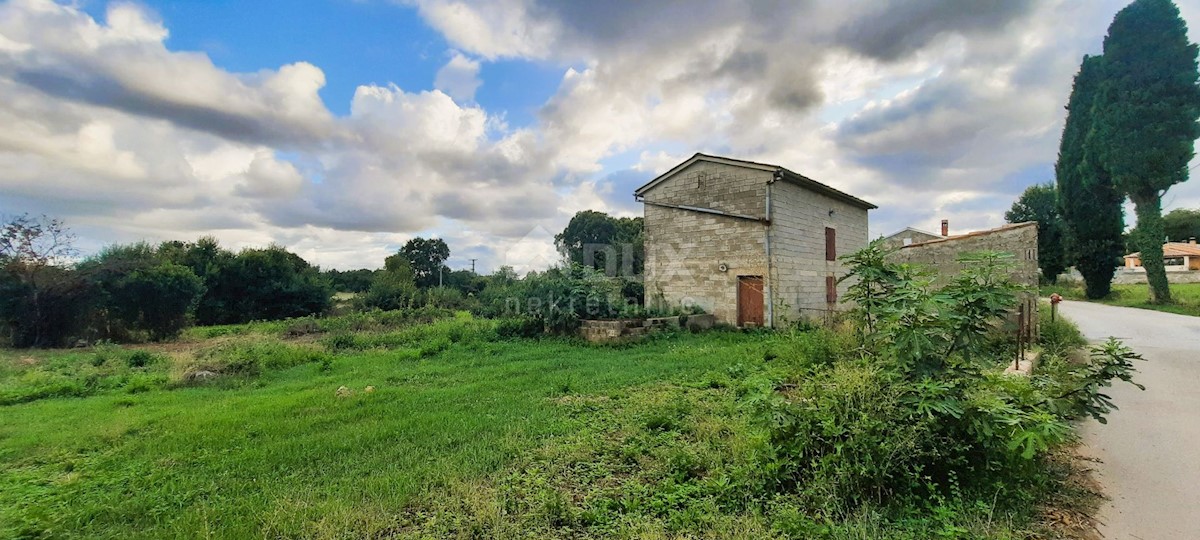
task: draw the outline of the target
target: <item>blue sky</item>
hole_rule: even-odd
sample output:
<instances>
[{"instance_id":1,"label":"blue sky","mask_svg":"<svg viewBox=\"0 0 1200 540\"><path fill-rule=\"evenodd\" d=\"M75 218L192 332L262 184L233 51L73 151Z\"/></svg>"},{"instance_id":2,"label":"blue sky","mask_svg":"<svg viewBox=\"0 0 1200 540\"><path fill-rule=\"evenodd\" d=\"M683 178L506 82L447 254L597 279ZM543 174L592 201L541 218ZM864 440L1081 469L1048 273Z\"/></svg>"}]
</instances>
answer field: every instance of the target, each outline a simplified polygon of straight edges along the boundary
<instances>
[{"instance_id":1,"label":"blue sky","mask_svg":"<svg viewBox=\"0 0 1200 540\"><path fill-rule=\"evenodd\" d=\"M320 94L331 111L340 115L348 114L353 93L360 84L395 84L406 90L433 88L436 72L446 63L453 47L436 31L427 25L415 9L381 1L326 0L306 1L255 0L153 1L139 2L159 16L170 31L166 44L172 50L205 52L216 65L233 72L252 72L301 61L311 63L323 69L327 82ZM550 62L506 60L485 64L480 75L490 84L481 85L474 98L489 111L503 112L509 123L517 127L531 124L538 108L555 92L565 67ZM94 17L103 18L109 2L90 0L82 6Z\"/></svg>"},{"instance_id":2,"label":"blue sky","mask_svg":"<svg viewBox=\"0 0 1200 540\"><path fill-rule=\"evenodd\" d=\"M1000 225L1005 211L1027 185L1051 180L1067 95L1082 55L1097 53L1108 24L1124 1L1016 0L967 4L956 0L776 3L768 2L554 2L546 0L104 1L2 0L0 9L0 150L0 213L42 212L67 220L87 252L113 242L185 240L212 234L232 249L279 242L325 268L374 267L406 240L419 235L446 238L456 269L475 257L485 273L505 264L531 270L556 258L550 239L578 210L593 209L626 216L641 213L631 190L698 151L778 164L876 203L869 228L873 237L909 226L933 230L944 217L957 232ZM1200 189L1188 182L1167 195L1168 207L1200 207ZM1195 36L1200 0L1177 2Z\"/></svg>"}]
</instances>

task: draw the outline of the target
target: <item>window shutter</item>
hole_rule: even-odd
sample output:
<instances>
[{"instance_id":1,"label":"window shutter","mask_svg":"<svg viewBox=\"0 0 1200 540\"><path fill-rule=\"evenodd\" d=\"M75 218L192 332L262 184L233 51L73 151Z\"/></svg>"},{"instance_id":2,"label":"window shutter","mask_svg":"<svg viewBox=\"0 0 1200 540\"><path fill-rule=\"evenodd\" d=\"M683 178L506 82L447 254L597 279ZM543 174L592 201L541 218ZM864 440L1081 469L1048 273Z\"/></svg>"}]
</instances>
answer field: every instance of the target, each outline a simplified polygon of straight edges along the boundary
<instances>
[{"instance_id":1,"label":"window shutter","mask_svg":"<svg viewBox=\"0 0 1200 540\"><path fill-rule=\"evenodd\" d=\"M835 304L838 299L837 286L835 277L831 275L826 277L826 301L830 304Z\"/></svg>"},{"instance_id":2,"label":"window shutter","mask_svg":"<svg viewBox=\"0 0 1200 540\"><path fill-rule=\"evenodd\" d=\"M825 227L825 241L826 261L836 261L837 257L836 250L836 232L834 228Z\"/></svg>"}]
</instances>

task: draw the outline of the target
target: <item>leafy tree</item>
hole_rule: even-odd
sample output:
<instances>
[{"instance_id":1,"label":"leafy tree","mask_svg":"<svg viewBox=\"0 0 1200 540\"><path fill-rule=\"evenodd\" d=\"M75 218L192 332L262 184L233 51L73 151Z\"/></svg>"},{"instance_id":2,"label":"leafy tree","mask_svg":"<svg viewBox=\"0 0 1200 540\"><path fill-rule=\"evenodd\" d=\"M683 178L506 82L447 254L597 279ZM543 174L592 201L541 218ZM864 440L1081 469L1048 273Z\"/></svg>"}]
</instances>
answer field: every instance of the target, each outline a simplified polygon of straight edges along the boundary
<instances>
[{"instance_id":1,"label":"leafy tree","mask_svg":"<svg viewBox=\"0 0 1200 540\"><path fill-rule=\"evenodd\" d=\"M367 291L371 286L378 270L360 269L346 271L330 270L324 272L325 276L335 291L340 292L362 293Z\"/></svg>"},{"instance_id":2,"label":"leafy tree","mask_svg":"<svg viewBox=\"0 0 1200 540\"><path fill-rule=\"evenodd\" d=\"M565 259L572 264L582 265L614 275L629 277L641 274L644 260L643 219L639 217L631 218L614 218L603 212L589 210L576 213L563 231L555 236L556 247Z\"/></svg>"},{"instance_id":3,"label":"leafy tree","mask_svg":"<svg viewBox=\"0 0 1200 540\"><path fill-rule=\"evenodd\" d=\"M186 244L179 242L165 242L157 248L143 242L132 244L111 246L81 264L78 270L95 286L96 298L91 315L91 323L94 333L109 339L128 339L131 331L145 331L150 339L159 340L176 336L186 325L204 291L204 281L188 267L171 261L186 251Z\"/></svg>"},{"instance_id":4,"label":"leafy tree","mask_svg":"<svg viewBox=\"0 0 1200 540\"><path fill-rule=\"evenodd\" d=\"M411 307L415 302L419 294L414 278L414 273L407 259L403 254L398 253L385 258L385 269L375 274L374 279L363 300L367 307L385 310L395 310Z\"/></svg>"},{"instance_id":5,"label":"leafy tree","mask_svg":"<svg viewBox=\"0 0 1200 540\"><path fill-rule=\"evenodd\" d=\"M204 291L203 281L188 268L174 263L162 262L154 265L136 269L118 279L111 290L113 313L133 327L147 331L151 339L159 340L174 337L187 325L189 315Z\"/></svg>"},{"instance_id":6,"label":"leafy tree","mask_svg":"<svg viewBox=\"0 0 1200 540\"><path fill-rule=\"evenodd\" d=\"M399 251L409 263L414 274L416 284L423 289L439 285L439 276L450 253L448 246L443 240L435 238L429 239L418 237L408 241Z\"/></svg>"},{"instance_id":7,"label":"leafy tree","mask_svg":"<svg viewBox=\"0 0 1200 540\"><path fill-rule=\"evenodd\" d=\"M11 219L0 227L0 320L8 329L10 344L20 347L38 347L62 345L81 324L79 314L85 310L90 298L89 284L75 272L63 267L76 252L73 246L74 237L62 221L44 216L34 217L25 214Z\"/></svg>"},{"instance_id":8,"label":"leafy tree","mask_svg":"<svg viewBox=\"0 0 1200 540\"><path fill-rule=\"evenodd\" d=\"M1150 286L1150 301L1157 303L1170 302L1170 295L1162 252L1162 241L1165 234L1161 211L1161 197L1172 186L1188 179L1187 164L1194 155L1194 141L1200 134L1200 89L1197 85L1200 75L1197 64L1198 47L1188 41L1187 25L1171 0L1136 0L1116 14L1104 42L1104 80L1097 96L1094 138L1086 144L1096 152L1120 192L1128 196L1135 204L1139 231L1136 239Z\"/></svg>"},{"instance_id":9,"label":"leafy tree","mask_svg":"<svg viewBox=\"0 0 1200 540\"><path fill-rule=\"evenodd\" d=\"M311 315L327 310L331 304L332 289L316 267L309 265L304 259L280 246L271 246L264 249L247 249L227 259L219 251L211 251L206 247L203 254L212 257L211 273L206 280L207 293L197 312L197 320L203 324L221 324L240 323L255 320L270 320Z\"/></svg>"},{"instance_id":10,"label":"leafy tree","mask_svg":"<svg viewBox=\"0 0 1200 540\"><path fill-rule=\"evenodd\" d=\"M1124 226L1122 205L1123 197L1117 192L1107 171L1095 157L1095 152L1088 146L1094 118L1094 104L1101 81L1103 58L1085 56L1078 73L1067 105L1068 113L1061 140L1058 158L1055 166L1058 202L1069 242L1068 262L1073 262L1084 278L1088 298L1105 297L1111 291L1111 283L1119 258L1122 254L1122 233Z\"/></svg>"},{"instance_id":11,"label":"leafy tree","mask_svg":"<svg viewBox=\"0 0 1200 540\"><path fill-rule=\"evenodd\" d=\"M1064 225L1059 211L1056 188L1052 183L1029 186L1005 215L1005 219L1010 223L1033 221L1038 222L1038 263L1044 277L1049 283L1054 283L1058 276L1067 268L1064 240Z\"/></svg>"},{"instance_id":12,"label":"leafy tree","mask_svg":"<svg viewBox=\"0 0 1200 540\"><path fill-rule=\"evenodd\" d=\"M1179 242L1185 242L1193 238L1200 238L1200 209L1175 209L1163 216L1164 229L1167 237L1170 241Z\"/></svg>"}]
</instances>

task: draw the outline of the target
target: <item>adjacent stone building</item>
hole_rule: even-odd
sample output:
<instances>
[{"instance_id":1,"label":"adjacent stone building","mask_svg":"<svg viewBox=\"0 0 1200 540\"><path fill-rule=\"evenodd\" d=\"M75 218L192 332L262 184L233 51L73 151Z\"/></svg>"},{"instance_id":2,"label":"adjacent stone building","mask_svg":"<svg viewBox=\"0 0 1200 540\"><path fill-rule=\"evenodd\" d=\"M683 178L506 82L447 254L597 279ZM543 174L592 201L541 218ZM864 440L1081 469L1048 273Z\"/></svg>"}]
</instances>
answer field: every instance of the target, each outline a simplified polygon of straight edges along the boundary
<instances>
[{"instance_id":1,"label":"adjacent stone building","mask_svg":"<svg viewBox=\"0 0 1200 540\"><path fill-rule=\"evenodd\" d=\"M1037 304L1039 280L1037 222L1024 222L991 229L950 236L946 236L904 246L891 255L894 261L922 265L936 273L935 286L944 286L960 274L964 266L958 260L961 255L988 251L1010 255L1010 280L1023 287L1018 308L1025 311L1031 330L1036 334L1037 322ZM948 232L947 224L943 221L943 234Z\"/></svg>"},{"instance_id":2,"label":"adjacent stone building","mask_svg":"<svg viewBox=\"0 0 1200 540\"><path fill-rule=\"evenodd\" d=\"M941 238L939 235L911 227L907 228L882 238L881 241L886 248L893 249L898 249L905 246ZM947 232L943 232L942 236L946 236Z\"/></svg>"},{"instance_id":3,"label":"adjacent stone building","mask_svg":"<svg viewBox=\"0 0 1200 540\"><path fill-rule=\"evenodd\" d=\"M636 190L635 197L644 204L645 228L645 293L648 306L699 306L720 321L741 326L775 326L800 317L820 318L837 308L838 298L845 293L845 286L836 282L846 272L837 257L863 248L868 242L868 211L877 206L779 166L701 154L697 154Z\"/></svg>"}]
</instances>

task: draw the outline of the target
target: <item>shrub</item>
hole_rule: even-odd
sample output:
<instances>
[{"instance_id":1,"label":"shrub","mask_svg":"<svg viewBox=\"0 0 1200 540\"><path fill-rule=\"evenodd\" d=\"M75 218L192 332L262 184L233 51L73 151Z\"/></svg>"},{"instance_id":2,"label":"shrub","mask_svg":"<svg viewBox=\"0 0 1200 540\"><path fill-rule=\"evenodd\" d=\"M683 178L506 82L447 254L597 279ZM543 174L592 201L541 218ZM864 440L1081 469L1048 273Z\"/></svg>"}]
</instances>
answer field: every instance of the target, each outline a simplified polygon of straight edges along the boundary
<instances>
[{"instance_id":1,"label":"shrub","mask_svg":"<svg viewBox=\"0 0 1200 540\"><path fill-rule=\"evenodd\" d=\"M1007 280L1003 260L991 253L962 257L965 270L947 285L935 290L929 275L914 267L892 263L877 243L849 257L851 316L857 325L855 337L841 342L813 337L819 333L793 333L767 351L788 368L747 378L742 387L769 437L771 453L764 466L775 489L799 493L814 512L844 516L866 505L879 506L899 501L935 500L968 489L982 495L1005 482L1020 485L1035 481L1035 459L1072 437L1068 421L1072 414L1090 414L1099 419L1113 406L1099 390L1115 379L1130 381L1134 354L1114 341L1095 351L1093 362L1066 374L1036 375L1031 379L1001 375L999 366L1007 359L996 357L995 332L1014 305L1016 288Z\"/></svg>"},{"instance_id":2,"label":"shrub","mask_svg":"<svg viewBox=\"0 0 1200 540\"><path fill-rule=\"evenodd\" d=\"M150 365L156 362L160 358L156 355L144 350L132 350L126 357L126 361L129 367L136 368L142 368Z\"/></svg>"},{"instance_id":3,"label":"shrub","mask_svg":"<svg viewBox=\"0 0 1200 540\"><path fill-rule=\"evenodd\" d=\"M541 273L532 272L522 279L509 282L502 282L488 287L482 292L476 313L491 317L514 317L521 316L542 319L546 331L558 334L568 334L577 329L581 320L617 317L626 304L621 295L621 285L619 280L607 277L591 268L577 265L573 265L563 268L553 268Z\"/></svg>"},{"instance_id":4,"label":"shrub","mask_svg":"<svg viewBox=\"0 0 1200 540\"><path fill-rule=\"evenodd\" d=\"M800 492L816 508L842 513L867 502L880 503L898 495L910 495L923 487L921 480L928 465L946 457L949 452L937 432L934 418L923 415L914 415L903 386L897 385L882 367L866 365L837 365L814 374L788 397L774 392L760 406L764 417L772 419L768 425L773 452L771 468L781 489Z\"/></svg>"},{"instance_id":5,"label":"shrub","mask_svg":"<svg viewBox=\"0 0 1200 540\"><path fill-rule=\"evenodd\" d=\"M543 321L537 318L521 316L500 319L496 325L496 332L497 336L503 339L518 338L535 338L543 333Z\"/></svg>"},{"instance_id":6,"label":"shrub","mask_svg":"<svg viewBox=\"0 0 1200 540\"><path fill-rule=\"evenodd\" d=\"M1039 325L1040 343L1046 353L1058 356L1064 356L1068 351L1085 346L1087 342L1076 325L1071 321L1060 315L1056 316L1052 321L1048 306L1042 306L1039 315Z\"/></svg>"},{"instance_id":7,"label":"shrub","mask_svg":"<svg viewBox=\"0 0 1200 540\"><path fill-rule=\"evenodd\" d=\"M332 351L338 351L356 348L357 342L354 335L346 333L339 333L327 337L322 342L325 347Z\"/></svg>"}]
</instances>

